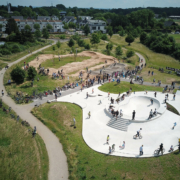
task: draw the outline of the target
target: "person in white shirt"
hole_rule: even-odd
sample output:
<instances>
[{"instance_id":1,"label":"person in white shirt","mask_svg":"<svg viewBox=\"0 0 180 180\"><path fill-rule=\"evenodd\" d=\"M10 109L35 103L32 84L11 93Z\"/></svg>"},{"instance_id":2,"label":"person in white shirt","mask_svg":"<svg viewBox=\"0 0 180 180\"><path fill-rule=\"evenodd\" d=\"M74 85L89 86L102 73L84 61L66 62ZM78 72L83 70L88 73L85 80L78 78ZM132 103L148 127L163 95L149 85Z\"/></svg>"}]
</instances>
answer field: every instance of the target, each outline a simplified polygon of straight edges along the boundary
<instances>
[{"instance_id":1,"label":"person in white shirt","mask_svg":"<svg viewBox=\"0 0 180 180\"><path fill-rule=\"evenodd\" d=\"M143 129L141 128L137 131L137 135L136 135L138 138L141 131Z\"/></svg>"}]
</instances>

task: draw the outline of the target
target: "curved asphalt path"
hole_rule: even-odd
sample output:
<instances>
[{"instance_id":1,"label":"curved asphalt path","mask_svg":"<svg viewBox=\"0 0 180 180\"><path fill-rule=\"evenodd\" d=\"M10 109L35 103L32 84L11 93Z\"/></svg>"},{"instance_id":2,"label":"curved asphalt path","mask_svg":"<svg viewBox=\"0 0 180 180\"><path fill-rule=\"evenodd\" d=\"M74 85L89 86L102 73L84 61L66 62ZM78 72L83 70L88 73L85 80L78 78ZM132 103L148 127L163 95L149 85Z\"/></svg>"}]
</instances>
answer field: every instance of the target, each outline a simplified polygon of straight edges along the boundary
<instances>
[{"instance_id":1,"label":"curved asphalt path","mask_svg":"<svg viewBox=\"0 0 180 180\"><path fill-rule=\"evenodd\" d=\"M2 98L3 102L7 104L9 106L23 119L29 122L31 126L32 127L36 126L38 134L40 135L44 142L45 143L49 159L49 166L48 179L51 180L60 180L62 179L67 180L69 175L68 172L68 168L67 159L62 146L57 137L42 123L35 117L31 114L31 109L35 106L19 105L15 104L15 102L9 97L8 97L3 83L3 79L5 72L5 68L3 68L3 69L0 73L0 90L2 90L3 89L5 94ZM23 57L14 62L7 64L10 66L9 67L32 55L45 49L51 46L52 45L47 45L49 46L46 46ZM53 40L55 45L56 41L57 40Z\"/></svg>"}]
</instances>

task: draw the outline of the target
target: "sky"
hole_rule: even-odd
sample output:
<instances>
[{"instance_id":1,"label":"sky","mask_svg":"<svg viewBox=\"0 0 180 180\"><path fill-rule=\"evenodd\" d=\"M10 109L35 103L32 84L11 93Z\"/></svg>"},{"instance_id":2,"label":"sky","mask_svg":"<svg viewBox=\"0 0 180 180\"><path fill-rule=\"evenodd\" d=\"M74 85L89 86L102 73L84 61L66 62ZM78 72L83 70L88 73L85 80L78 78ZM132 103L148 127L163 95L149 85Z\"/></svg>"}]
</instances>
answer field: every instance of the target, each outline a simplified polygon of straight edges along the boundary
<instances>
[{"instance_id":1,"label":"sky","mask_svg":"<svg viewBox=\"0 0 180 180\"><path fill-rule=\"evenodd\" d=\"M0 5L6 5L7 3L7 1L13 5L14 6L20 5L24 6L28 6L30 5L34 7L47 6L51 6L51 2L53 5L54 6L56 6L56 4L62 4L66 6L67 7L76 7L74 6L85 8L91 8L89 7L98 8L104 8L108 9L115 8L120 8L127 9L125 8L144 7L180 7L180 0L0 0Z\"/></svg>"}]
</instances>

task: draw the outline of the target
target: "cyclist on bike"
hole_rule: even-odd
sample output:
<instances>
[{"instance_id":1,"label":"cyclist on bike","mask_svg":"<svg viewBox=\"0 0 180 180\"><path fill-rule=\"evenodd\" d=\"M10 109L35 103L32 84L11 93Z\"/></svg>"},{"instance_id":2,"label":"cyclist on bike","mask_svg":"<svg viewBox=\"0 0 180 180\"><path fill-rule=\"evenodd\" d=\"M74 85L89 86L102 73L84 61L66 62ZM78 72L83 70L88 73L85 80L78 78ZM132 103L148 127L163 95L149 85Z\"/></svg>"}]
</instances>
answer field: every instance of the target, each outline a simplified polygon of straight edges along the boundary
<instances>
[{"instance_id":1,"label":"cyclist on bike","mask_svg":"<svg viewBox=\"0 0 180 180\"><path fill-rule=\"evenodd\" d=\"M159 156L160 150L162 155L163 155L163 143L161 143L160 146L158 153Z\"/></svg>"},{"instance_id":2,"label":"cyclist on bike","mask_svg":"<svg viewBox=\"0 0 180 180\"><path fill-rule=\"evenodd\" d=\"M141 127L137 132L136 137L139 137L140 133L142 129Z\"/></svg>"}]
</instances>

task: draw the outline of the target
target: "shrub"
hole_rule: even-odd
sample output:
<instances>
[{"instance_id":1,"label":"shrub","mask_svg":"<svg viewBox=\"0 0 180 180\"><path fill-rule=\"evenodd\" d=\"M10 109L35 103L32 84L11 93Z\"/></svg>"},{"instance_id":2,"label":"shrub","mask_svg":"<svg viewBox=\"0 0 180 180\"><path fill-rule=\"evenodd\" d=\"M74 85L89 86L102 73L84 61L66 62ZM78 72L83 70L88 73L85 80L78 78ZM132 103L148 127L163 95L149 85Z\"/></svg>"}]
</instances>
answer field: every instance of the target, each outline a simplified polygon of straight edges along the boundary
<instances>
[{"instance_id":1,"label":"shrub","mask_svg":"<svg viewBox=\"0 0 180 180\"><path fill-rule=\"evenodd\" d=\"M11 51L5 48L1 48L3 49L0 49L0 53L3 55L10 55L11 53Z\"/></svg>"},{"instance_id":2,"label":"shrub","mask_svg":"<svg viewBox=\"0 0 180 180\"><path fill-rule=\"evenodd\" d=\"M11 71L10 76L11 74L11 79L18 84L25 82L24 81L25 76L25 72L21 67L17 66Z\"/></svg>"},{"instance_id":3,"label":"shrub","mask_svg":"<svg viewBox=\"0 0 180 180\"><path fill-rule=\"evenodd\" d=\"M102 40L108 40L108 38L106 34L102 34L101 37Z\"/></svg>"},{"instance_id":4,"label":"shrub","mask_svg":"<svg viewBox=\"0 0 180 180\"><path fill-rule=\"evenodd\" d=\"M31 67L28 68L28 79L31 79L29 80L33 79L34 79L34 78L37 74L37 72L35 68L31 66Z\"/></svg>"},{"instance_id":5,"label":"shrub","mask_svg":"<svg viewBox=\"0 0 180 180\"><path fill-rule=\"evenodd\" d=\"M14 44L11 49L12 54L13 53L16 53L21 51L20 47L16 44Z\"/></svg>"},{"instance_id":6,"label":"shrub","mask_svg":"<svg viewBox=\"0 0 180 180\"><path fill-rule=\"evenodd\" d=\"M112 43L108 43L106 46L107 51L108 50L112 50L113 46L113 44Z\"/></svg>"},{"instance_id":7,"label":"shrub","mask_svg":"<svg viewBox=\"0 0 180 180\"><path fill-rule=\"evenodd\" d=\"M85 44L84 40L79 39L78 41L78 45L81 47L84 47L85 45Z\"/></svg>"},{"instance_id":8,"label":"shrub","mask_svg":"<svg viewBox=\"0 0 180 180\"><path fill-rule=\"evenodd\" d=\"M85 44L84 48L85 46L85 49L89 50L91 48L90 44Z\"/></svg>"},{"instance_id":9,"label":"shrub","mask_svg":"<svg viewBox=\"0 0 180 180\"><path fill-rule=\"evenodd\" d=\"M135 51L129 50L126 52L126 56L129 58L133 56L134 56L135 53L133 52Z\"/></svg>"},{"instance_id":10,"label":"shrub","mask_svg":"<svg viewBox=\"0 0 180 180\"><path fill-rule=\"evenodd\" d=\"M66 37L64 34L62 36L61 34L59 38L61 39L65 39Z\"/></svg>"}]
</instances>

